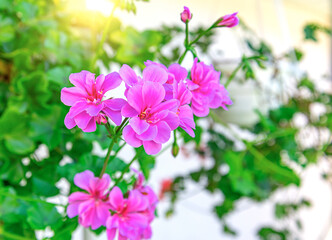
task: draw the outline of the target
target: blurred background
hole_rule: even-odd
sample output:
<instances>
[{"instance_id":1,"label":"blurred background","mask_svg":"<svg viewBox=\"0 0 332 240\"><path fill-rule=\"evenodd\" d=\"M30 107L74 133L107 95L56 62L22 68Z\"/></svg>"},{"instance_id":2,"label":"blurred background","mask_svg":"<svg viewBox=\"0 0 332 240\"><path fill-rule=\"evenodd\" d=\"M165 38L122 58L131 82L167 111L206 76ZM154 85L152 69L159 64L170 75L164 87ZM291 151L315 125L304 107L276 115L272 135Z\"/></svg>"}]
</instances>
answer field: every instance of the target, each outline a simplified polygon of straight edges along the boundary
<instances>
[{"instance_id":1,"label":"blurred background","mask_svg":"<svg viewBox=\"0 0 332 240\"><path fill-rule=\"evenodd\" d=\"M199 41L196 49L201 60L222 72L222 83L230 82L227 88L234 103L227 111L213 111L208 117L197 122L196 138L192 140L181 132L179 156L173 158L169 148L155 158L147 158L135 166L143 170L154 190L161 193L157 219L152 224L154 240L194 240L208 239L267 240L328 240L332 239L331 131L332 127L332 64L332 41L331 37L332 3L327 0L187 0L153 0L147 1L121 0L113 16L109 17L116 3L108 0L55 0L51 1L33 0L0 0L0 180L0 239L106 239L106 234L77 227L77 219L66 219L64 212L68 194L74 191L72 180L75 173L90 168L97 172L101 167L108 143L103 130L90 134L65 129L63 121L67 108L60 103L60 89L68 85L68 74L85 69L98 74L116 71L125 63L141 71L146 60L154 60L167 65L176 62L183 50L184 25L179 18L184 6L189 7L193 15L190 25L192 39L223 15L238 12L241 25L231 29L216 29ZM126 147L120 152L118 161L108 168L113 176L134 153ZM182 65L190 70L193 60L189 53Z\"/></svg>"}]
</instances>

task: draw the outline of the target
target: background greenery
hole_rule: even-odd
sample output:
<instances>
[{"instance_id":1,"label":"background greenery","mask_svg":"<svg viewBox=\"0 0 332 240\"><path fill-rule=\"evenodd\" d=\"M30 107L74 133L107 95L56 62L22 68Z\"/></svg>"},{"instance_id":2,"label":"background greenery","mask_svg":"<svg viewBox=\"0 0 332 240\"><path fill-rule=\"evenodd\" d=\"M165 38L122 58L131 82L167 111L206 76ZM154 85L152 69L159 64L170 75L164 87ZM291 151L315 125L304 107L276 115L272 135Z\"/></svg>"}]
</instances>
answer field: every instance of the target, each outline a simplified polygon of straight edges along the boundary
<instances>
[{"instance_id":1,"label":"background greenery","mask_svg":"<svg viewBox=\"0 0 332 240\"><path fill-rule=\"evenodd\" d=\"M108 147L110 140L102 126L94 133L83 133L80 129L67 130L62 122L69 109L60 102L60 89L69 85L68 74L86 69L98 74L100 65L109 70L110 63L117 65L126 64L143 68L146 60L158 61L166 65L178 61L183 46L170 44L175 37L184 35L183 28L176 26L162 26L158 29L141 31L123 26L119 20L113 17L107 18L94 12L88 12L90 21L85 21L85 16L65 11L65 7L58 1L26 0L0 0L0 239L36 239L36 230L51 230L55 233L51 239L68 239L77 226L77 219L67 219L64 205L53 203L54 197L64 197L78 189L72 184L75 173L89 169L98 174L102 168L103 158L92 154L93 142L97 141L103 150ZM227 234L237 234L227 225L227 217L235 208L237 201L246 198L256 201L265 201L276 190L290 185L301 186L300 174L290 165L295 164L302 171L311 164L317 164L321 157L332 154L331 140L306 148L298 141L299 128L293 124L294 116L299 113L304 114L313 132L332 129L332 95L317 91L314 83L304 72L296 84L299 91L288 95L277 108L270 109L266 115L257 111L260 120L251 127L238 126L258 137L253 141L245 140L231 129L215 111L208 116L209 128L200 127L201 123L197 121L196 139L191 139L181 131L183 143L194 142L196 153L203 157L212 157L214 164L209 168L203 167L198 171L176 177L169 195L172 203L167 215L171 217L180 192L186 189L186 181L193 180L210 192L224 195L223 201L213 208ZM222 81L228 85L235 81L242 83L248 80L256 81L256 72L271 68L284 81L277 62L285 61L291 64L301 60L302 52L298 50L277 57L267 43L260 40L243 23L240 28L250 36L242 41L247 44L248 55L243 56L239 66L230 75L224 74ZM301 229L301 220L296 218L296 213L299 209L311 206L307 198L296 202L278 203L275 207L275 215L278 220L293 215L297 225ZM291 229L277 229L273 226L264 226L257 233L259 239L271 239L272 235L279 239L296 239ZM322 31L326 34L331 34L331 29L315 24L309 24L304 29L305 39L317 42L317 32ZM210 47L213 42L214 32L210 32L196 44L196 51L208 56ZM141 150L139 160L141 169L147 178L155 162L155 158L147 155ZM114 177L115 172L125 170L126 164L122 159L116 158L110 161L106 171ZM322 103L327 111L318 118L313 118L310 106L314 103ZM117 2L123 10L135 12L135 1L122 0ZM62 177L72 186L69 192L59 189L57 184ZM191 37L203 32L203 27L191 30ZM302 88L310 92L310 97L304 97L299 93ZM210 137L207 143L200 140L203 133ZM121 181L120 186L124 191L130 182ZM218 131L216 125L224 127L228 132ZM219 170L226 165L229 169L225 174ZM245 148L238 148L236 142L242 142ZM108 31L104 31L105 25L111 21ZM114 151L119 150L123 147L115 144ZM103 51L105 46L112 50ZM323 177L330 177L327 172ZM95 232L99 233L104 229L100 229Z\"/></svg>"}]
</instances>

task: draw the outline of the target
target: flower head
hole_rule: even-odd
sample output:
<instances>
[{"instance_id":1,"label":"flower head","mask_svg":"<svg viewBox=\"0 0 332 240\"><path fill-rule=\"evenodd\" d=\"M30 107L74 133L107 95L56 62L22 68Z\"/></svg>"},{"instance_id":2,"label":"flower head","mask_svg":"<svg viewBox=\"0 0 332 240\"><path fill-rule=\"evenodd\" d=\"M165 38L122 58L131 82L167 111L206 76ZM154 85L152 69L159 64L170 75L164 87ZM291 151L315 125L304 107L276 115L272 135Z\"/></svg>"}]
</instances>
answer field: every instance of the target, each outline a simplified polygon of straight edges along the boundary
<instances>
[{"instance_id":1,"label":"flower head","mask_svg":"<svg viewBox=\"0 0 332 240\"><path fill-rule=\"evenodd\" d=\"M107 75L100 75L95 80L95 75L87 71L82 71L79 73L74 73L69 76L69 80L75 87L63 88L61 91L61 101L66 105L71 107L65 118L65 124L68 129L70 129L77 125L81 129L86 132L91 132L96 130L96 122L99 124L107 122L106 116L110 118L116 125L120 125L122 120L121 111L122 106L125 104L125 100L117 98L114 99L102 100L106 92L119 86L122 80L119 74L114 72Z\"/></svg>"},{"instance_id":2,"label":"flower head","mask_svg":"<svg viewBox=\"0 0 332 240\"><path fill-rule=\"evenodd\" d=\"M192 19L192 15L188 7L184 6L184 9L182 13L181 14L181 21L185 23L188 21L190 21Z\"/></svg>"},{"instance_id":3,"label":"flower head","mask_svg":"<svg viewBox=\"0 0 332 240\"><path fill-rule=\"evenodd\" d=\"M220 18L217 22L217 27L228 27L230 28L235 26L238 25L239 22L239 18L237 16L237 12L234 12L236 13L226 15Z\"/></svg>"},{"instance_id":4,"label":"flower head","mask_svg":"<svg viewBox=\"0 0 332 240\"><path fill-rule=\"evenodd\" d=\"M179 119L176 113L178 106L178 100L174 99L168 101L164 101L165 97L165 90L162 84L166 82L168 78L167 72L159 66L152 65L144 69L142 80L128 89L127 94L127 103L122 109L122 115L125 117L130 117L129 124L124 128L123 133L124 138L127 143L134 147L143 146L147 154L157 154L161 149L162 144L169 140L171 131L175 129L179 126Z\"/></svg>"},{"instance_id":5,"label":"flower head","mask_svg":"<svg viewBox=\"0 0 332 240\"><path fill-rule=\"evenodd\" d=\"M107 196L110 183L110 178L108 174L104 174L102 178L95 177L91 171L87 170L86 171L76 174L74 178L74 183L79 187L87 191L87 193L81 192L76 192L72 193L69 197L69 204L67 208L67 213L69 218L72 218L78 215L80 224L86 227L91 226L92 229L96 229L103 225L106 226L106 221L110 214L109 212L110 206L108 202L108 196Z\"/></svg>"},{"instance_id":6,"label":"flower head","mask_svg":"<svg viewBox=\"0 0 332 240\"><path fill-rule=\"evenodd\" d=\"M114 187L109 196L110 209L112 212L112 214L107 220L106 226L107 230L107 235L109 240L113 240L118 232L119 239L123 240L132 239L141 239L141 236L146 232L150 231L148 211L149 205L148 199L143 196L138 190L131 190L129 193L128 198L124 198L124 197L121 191L118 187Z\"/></svg>"},{"instance_id":7,"label":"flower head","mask_svg":"<svg viewBox=\"0 0 332 240\"><path fill-rule=\"evenodd\" d=\"M222 107L227 110L226 105L231 105L232 103L224 86L220 84L220 72L215 71L212 65L208 66L202 62L198 62L197 57L194 62L193 66L191 70L191 81L188 81L188 87L192 94L192 104L191 106L194 114L199 117L206 117L209 113L209 108L217 108Z\"/></svg>"}]
</instances>

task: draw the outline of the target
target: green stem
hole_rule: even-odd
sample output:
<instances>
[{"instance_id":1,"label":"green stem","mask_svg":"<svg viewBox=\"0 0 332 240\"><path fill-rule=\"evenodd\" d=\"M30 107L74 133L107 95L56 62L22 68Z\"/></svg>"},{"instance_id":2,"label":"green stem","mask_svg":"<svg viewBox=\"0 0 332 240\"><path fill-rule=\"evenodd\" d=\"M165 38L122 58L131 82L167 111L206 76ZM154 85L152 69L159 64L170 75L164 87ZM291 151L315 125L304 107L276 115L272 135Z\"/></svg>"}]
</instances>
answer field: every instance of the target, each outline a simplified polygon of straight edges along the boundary
<instances>
[{"instance_id":1,"label":"green stem","mask_svg":"<svg viewBox=\"0 0 332 240\"><path fill-rule=\"evenodd\" d=\"M178 63L181 64L183 62L184 58L186 55L188 51L188 49L186 49L184 53L180 56Z\"/></svg>"},{"instance_id":2,"label":"green stem","mask_svg":"<svg viewBox=\"0 0 332 240\"><path fill-rule=\"evenodd\" d=\"M107 122L105 125L106 128L110 138L111 136L112 138L112 133L111 128L109 123Z\"/></svg>"},{"instance_id":3,"label":"green stem","mask_svg":"<svg viewBox=\"0 0 332 240\"><path fill-rule=\"evenodd\" d=\"M102 178L102 177L106 170L110 157L110 155L114 146L114 145L117 141L120 136L121 131L123 128L127 123L129 118L125 118L122 122L120 126L116 129L115 135L113 137L107 152L104 162L102 170L99 177ZM114 156L112 157L115 157L118 152L119 151L116 151Z\"/></svg>"},{"instance_id":4,"label":"green stem","mask_svg":"<svg viewBox=\"0 0 332 240\"><path fill-rule=\"evenodd\" d=\"M106 39L107 34L109 30L110 24L111 26L111 21L113 17L115 11L118 6L118 0L114 5L111 11L111 13L107 20L106 24L105 25L101 40L99 43L96 53L94 56L94 57L91 62L90 67L91 71L93 71L96 63L102 51L104 43Z\"/></svg>"},{"instance_id":5,"label":"green stem","mask_svg":"<svg viewBox=\"0 0 332 240\"><path fill-rule=\"evenodd\" d=\"M215 24L212 25L212 26L207 29L207 30L203 32L199 35L191 42L190 42L189 46L191 46L199 41L199 39L212 29L214 28Z\"/></svg>"},{"instance_id":6,"label":"green stem","mask_svg":"<svg viewBox=\"0 0 332 240\"><path fill-rule=\"evenodd\" d=\"M107 152L104 162L102 170L99 177L102 178L102 177L106 170L110 156L112 150L115 143L116 137L116 135L113 139L112 137L112 140Z\"/></svg>"},{"instance_id":7,"label":"green stem","mask_svg":"<svg viewBox=\"0 0 332 240\"><path fill-rule=\"evenodd\" d=\"M237 67L232 73L228 79L225 85L224 86L226 89L228 86L234 78L239 70L241 69L243 63L241 62Z\"/></svg>"},{"instance_id":8,"label":"green stem","mask_svg":"<svg viewBox=\"0 0 332 240\"><path fill-rule=\"evenodd\" d=\"M135 156L133 158L127 165L126 167L122 172L120 176L116 181L114 185L112 186L111 190L116 186L118 185L116 184L120 184L119 183L123 178L125 174L129 169L130 167L136 159L138 156L138 151Z\"/></svg>"}]
</instances>

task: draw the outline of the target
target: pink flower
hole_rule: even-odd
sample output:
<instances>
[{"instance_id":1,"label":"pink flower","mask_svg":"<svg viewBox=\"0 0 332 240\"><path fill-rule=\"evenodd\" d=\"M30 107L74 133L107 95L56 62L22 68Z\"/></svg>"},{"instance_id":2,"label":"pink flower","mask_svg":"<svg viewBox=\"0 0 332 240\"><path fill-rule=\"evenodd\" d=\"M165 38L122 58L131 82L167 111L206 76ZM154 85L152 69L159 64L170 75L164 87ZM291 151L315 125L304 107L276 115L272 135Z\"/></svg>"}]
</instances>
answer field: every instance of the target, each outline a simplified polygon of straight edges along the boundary
<instances>
[{"instance_id":1,"label":"pink flower","mask_svg":"<svg viewBox=\"0 0 332 240\"><path fill-rule=\"evenodd\" d=\"M180 121L179 126L185 130L191 137L195 137L193 129L195 129L195 123L193 119L193 114L191 109L189 105L191 101L192 95L187 86L187 77L188 73L187 70L180 65L176 63L170 65L168 70L164 65L150 61L146 61L144 65L149 66L154 65L162 67L168 73L168 77L167 82L163 84L166 92L165 96L165 100L175 99L179 100L179 107L177 111L178 116Z\"/></svg>"},{"instance_id":2,"label":"pink flower","mask_svg":"<svg viewBox=\"0 0 332 240\"><path fill-rule=\"evenodd\" d=\"M223 107L226 111L227 109L226 105L231 105L232 103L224 86L220 84L220 72L215 71L212 65L209 66L204 64L203 62L198 62L197 57L194 62L193 66L191 70L191 81L188 81L187 84L189 89L192 93L192 104L191 106L194 114L199 117L206 117L209 113L209 108L216 108Z\"/></svg>"},{"instance_id":3,"label":"pink flower","mask_svg":"<svg viewBox=\"0 0 332 240\"><path fill-rule=\"evenodd\" d=\"M161 149L162 144L169 140L171 131L175 129L179 126L179 119L176 113L178 106L178 101L174 99L168 101L164 101L165 95L165 90L162 84L156 81L151 81L151 79L157 79L162 82L166 82L167 78L167 73L159 75L161 68L155 68L144 76L142 84L137 84L128 89L127 96L128 103L122 108L122 115L125 117L130 117L129 124L124 128L123 133L124 138L127 143L132 146L135 147L143 146L147 154L149 155L158 153Z\"/></svg>"},{"instance_id":4,"label":"pink flower","mask_svg":"<svg viewBox=\"0 0 332 240\"><path fill-rule=\"evenodd\" d=\"M72 218L78 215L79 217L79 223L85 227L91 226L92 229L96 229L102 226L106 226L106 220L110 215L109 211L110 207L107 196L110 183L110 177L108 174L104 174L102 178L94 177L94 175L91 171L87 170L86 171L76 174L74 178L74 183L79 187L87 191L89 193L80 192L76 192L72 193L69 197L69 204L67 208L67 213L69 218Z\"/></svg>"},{"instance_id":5,"label":"pink flower","mask_svg":"<svg viewBox=\"0 0 332 240\"><path fill-rule=\"evenodd\" d=\"M144 197L148 199L149 205L146 211L146 212L148 219L149 224L154 220L155 215L154 213L158 202L158 198L152 188L148 186L143 184L145 180L144 175L140 172L134 169L131 169L138 174L138 178L134 185L134 189L138 190L142 195ZM142 231L141 232L141 236L143 239L147 239L151 238L152 232L152 231L149 225L148 227Z\"/></svg>"},{"instance_id":6,"label":"pink flower","mask_svg":"<svg viewBox=\"0 0 332 240\"><path fill-rule=\"evenodd\" d=\"M237 12L235 12L235 13L227 15L224 16L219 19L217 23L217 27L224 27L222 26L228 27L230 28L235 26L238 25L239 21L239 20L237 16Z\"/></svg>"},{"instance_id":7,"label":"pink flower","mask_svg":"<svg viewBox=\"0 0 332 240\"><path fill-rule=\"evenodd\" d=\"M106 92L119 86L122 80L119 74L114 72L107 75L100 75L95 80L95 75L87 71L82 71L79 73L74 73L69 76L69 81L76 87L63 88L61 92L61 101L66 105L71 107L65 118L65 124L68 129L75 127L76 125L85 132L92 132L96 130L96 123L101 124L107 122L106 116L110 118L116 125L120 125L122 120L121 111L122 106L125 104L125 100L117 98L112 98L107 100L103 100L104 95Z\"/></svg>"},{"instance_id":8,"label":"pink flower","mask_svg":"<svg viewBox=\"0 0 332 240\"><path fill-rule=\"evenodd\" d=\"M185 23L188 21L190 21L192 17L192 15L188 7L184 6L184 9L182 13L181 14L181 21Z\"/></svg>"},{"instance_id":9,"label":"pink flower","mask_svg":"<svg viewBox=\"0 0 332 240\"><path fill-rule=\"evenodd\" d=\"M110 209L112 212L112 214L107 220L106 226L107 230L107 235L109 240L113 240L118 232L118 239L121 240L140 240L142 236L146 234L150 231L148 211L149 205L148 199L137 190L130 191L127 199L124 198L122 192L118 187L114 187L109 196Z\"/></svg>"}]
</instances>

